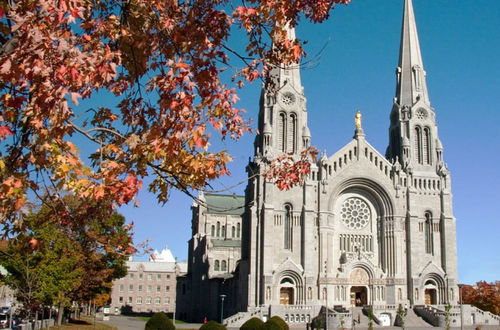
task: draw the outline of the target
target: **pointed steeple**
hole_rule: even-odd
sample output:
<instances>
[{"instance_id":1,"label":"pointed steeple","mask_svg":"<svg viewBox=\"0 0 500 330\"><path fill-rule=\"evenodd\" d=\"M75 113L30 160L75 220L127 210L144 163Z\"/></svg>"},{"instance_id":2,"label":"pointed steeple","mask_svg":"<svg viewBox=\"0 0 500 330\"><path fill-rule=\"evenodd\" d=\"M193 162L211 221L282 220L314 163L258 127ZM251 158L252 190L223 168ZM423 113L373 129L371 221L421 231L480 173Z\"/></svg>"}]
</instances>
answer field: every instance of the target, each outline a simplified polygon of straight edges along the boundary
<instances>
[{"instance_id":1,"label":"pointed steeple","mask_svg":"<svg viewBox=\"0 0 500 330\"><path fill-rule=\"evenodd\" d=\"M430 105L427 89L424 68L421 53L413 6L412 0L405 0L403 20L401 35L401 40L399 60L399 65L397 70L398 78L398 83L396 93L396 99L398 104L402 106L411 106L421 99L426 105Z\"/></svg>"},{"instance_id":2,"label":"pointed steeple","mask_svg":"<svg viewBox=\"0 0 500 330\"><path fill-rule=\"evenodd\" d=\"M297 62L292 64L275 66L270 73L271 83L262 89L259 116L259 128L260 134L256 136L255 145L255 152L256 156L276 156L283 152L290 153L299 154L302 149L310 145L310 132L307 126L306 98L303 94L304 90L301 84L300 66ZM287 39L294 40L296 37L294 27L286 26Z\"/></svg>"},{"instance_id":3,"label":"pointed steeple","mask_svg":"<svg viewBox=\"0 0 500 330\"><path fill-rule=\"evenodd\" d=\"M409 171L413 170L430 174L442 167L442 149L439 139L435 111L430 105L426 82L426 78L420 48L412 0L405 0L401 34L401 41L398 67L396 72L397 84L393 107L391 113L391 124L389 130L389 145L385 156L392 161L398 159L404 169Z\"/></svg>"}]
</instances>

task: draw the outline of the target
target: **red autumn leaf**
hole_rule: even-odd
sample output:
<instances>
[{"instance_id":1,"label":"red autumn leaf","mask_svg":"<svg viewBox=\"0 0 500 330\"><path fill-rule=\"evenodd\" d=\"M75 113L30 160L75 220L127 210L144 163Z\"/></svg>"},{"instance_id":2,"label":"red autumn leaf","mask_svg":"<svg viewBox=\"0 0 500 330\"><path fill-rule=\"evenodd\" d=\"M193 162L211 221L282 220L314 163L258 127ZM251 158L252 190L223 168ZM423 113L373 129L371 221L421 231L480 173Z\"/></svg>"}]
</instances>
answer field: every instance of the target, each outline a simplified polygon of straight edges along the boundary
<instances>
[{"instance_id":1,"label":"red autumn leaf","mask_svg":"<svg viewBox=\"0 0 500 330\"><path fill-rule=\"evenodd\" d=\"M2 140L6 138L8 136L13 134L12 129L11 131L10 127L4 125L0 125L0 140Z\"/></svg>"}]
</instances>

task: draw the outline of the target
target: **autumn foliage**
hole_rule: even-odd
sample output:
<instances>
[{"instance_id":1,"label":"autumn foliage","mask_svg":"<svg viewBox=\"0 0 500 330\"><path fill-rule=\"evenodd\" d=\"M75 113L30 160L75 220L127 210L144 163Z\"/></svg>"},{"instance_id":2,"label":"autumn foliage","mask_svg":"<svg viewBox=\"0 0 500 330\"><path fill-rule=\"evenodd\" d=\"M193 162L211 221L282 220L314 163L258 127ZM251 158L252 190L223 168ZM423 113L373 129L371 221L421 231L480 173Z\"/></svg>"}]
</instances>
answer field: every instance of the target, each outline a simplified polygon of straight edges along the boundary
<instances>
[{"instance_id":1,"label":"autumn foliage","mask_svg":"<svg viewBox=\"0 0 500 330\"><path fill-rule=\"evenodd\" d=\"M496 281L491 283L484 281L479 281L474 286L468 285L463 285L461 289L462 291L462 300L464 304L470 304L475 306L485 311L488 311L496 315L500 315L500 281Z\"/></svg>"},{"instance_id":2,"label":"autumn foliage","mask_svg":"<svg viewBox=\"0 0 500 330\"><path fill-rule=\"evenodd\" d=\"M237 139L251 128L243 116L244 111L236 106L238 89L247 81L261 79L267 83L267 74L273 66L299 62L304 53L301 40L288 40L285 27L296 25L300 18L316 22L325 20L336 3L348 3L350 0L250 0L239 4L226 0L122 0L18 0L0 3L0 178L0 214L7 231L14 227L29 198L45 195L44 203L59 204L58 194L65 191L97 202L107 200L119 205L132 201L141 187L143 178L151 174L154 178L148 188L157 195L159 201L165 202L172 188L183 190L203 188L211 179L228 174L227 163L232 159L225 150L215 151L210 148L212 136ZM235 29L242 29L249 38L245 54L238 54L228 45L228 38ZM240 66L230 84L224 82L221 75L235 56ZM299 182L300 175L284 175L282 188ZM91 108L85 105L86 99L98 100L100 106ZM305 166L287 167L288 174L293 169L308 170Z\"/></svg>"},{"instance_id":3,"label":"autumn foliage","mask_svg":"<svg viewBox=\"0 0 500 330\"><path fill-rule=\"evenodd\" d=\"M0 275L0 279L15 290L16 300L28 311L38 310L41 305L50 306L59 306L61 310L73 302L87 302L92 299L96 299L95 303L105 303L108 299L112 280L126 276L125 263L129 255L135 251L129 229L123 217L101 203L94 203L90 200L78 200L73 196L66 196L57 204L60 209L48 205L32 208L28 214L22 217L22 221L11 236L6 247L0 251L0 264L8 273Z\"/></svg>"}]
</instances>

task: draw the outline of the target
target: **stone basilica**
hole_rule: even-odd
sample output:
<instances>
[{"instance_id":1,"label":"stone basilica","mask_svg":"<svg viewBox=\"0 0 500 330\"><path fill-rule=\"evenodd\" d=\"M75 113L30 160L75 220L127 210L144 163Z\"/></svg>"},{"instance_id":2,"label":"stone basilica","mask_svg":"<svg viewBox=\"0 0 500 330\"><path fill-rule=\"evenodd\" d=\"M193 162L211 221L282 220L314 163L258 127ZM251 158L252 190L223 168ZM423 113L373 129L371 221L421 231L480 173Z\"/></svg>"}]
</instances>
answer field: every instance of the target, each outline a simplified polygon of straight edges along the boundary
<instances>
[{"instance_id":1,"label":"stone basilica","mask_svg":"<svg viewBox=\"0 0 500 330\"><path fill-rule=\"evenodd\" d=\"M311 143L311 134L308 127L306 101L298 67L283 67L275 70L276 83L281 86L277 96L263 89L260 101L259 132L255 141L254 157L247 166L249 181L244 196L200 194L201 202L193 205L192 236L189 242L188 274L178 280L177 307L178 317L193 321L224 318L227 325L237 326L252 316L264 318L276 314L293 323L305 323L326 312L329 324L335 326L342 322L363 321L363 307L372 306L377 324L390 325L396 322L396 311L401 306L407 309L408 319L416 325L430 324L443 325L444 305L453 305L450 315L454 326L459 326L456 238L450 175L443 159L443 147L439 138L435 110L430 104L412 4L412 0L405 0L401 36L399 62L396 72L396 93L390 114L389 141L385 155L374 149L365 138L359 112L355 119L355 132L352 141L331 156L323 155L314 165L304 184L287 191L281 191L261 175L267 168L269 160L284 152L297 154ZM467 306L465 324L498 321L471 307ZM289 30L290 37L294 39L294 30Z\"/></svg>"}]
</instances>

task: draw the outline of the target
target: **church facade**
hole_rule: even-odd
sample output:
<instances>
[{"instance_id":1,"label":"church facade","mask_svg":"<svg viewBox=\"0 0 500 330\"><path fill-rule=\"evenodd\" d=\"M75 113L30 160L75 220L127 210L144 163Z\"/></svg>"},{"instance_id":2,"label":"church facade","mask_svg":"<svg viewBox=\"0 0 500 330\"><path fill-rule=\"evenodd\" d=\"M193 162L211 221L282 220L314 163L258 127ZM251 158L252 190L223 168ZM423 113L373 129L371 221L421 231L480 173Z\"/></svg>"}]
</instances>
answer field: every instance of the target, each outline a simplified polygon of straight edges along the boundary
<instances>
[{"instance_id":1,"label":"church facade","mask_svg":"<svg viewBox=\"0 0 500 330\"><path fill-rule=\"evenodd\" d=\"M200 195L200 202L193 205L193 235L189 245L188 275L179 281L178 293L184 303L177 306L187 319L197 321L206 316L219 321L221 314L228 324L236 325L252 316L280 315L290 322L308 322L326 307L334 318L343 313L346 318L352 317L349 308L371 306L381 321L394 324L397 307L435 306L434 313L441 306L459 304L456 251L456 221L453 215L451 181L443 156L443 147L438 134L437 113L430 103L412 4L412 0L405 0L399 60L396 72L396 93L390 115L388 147L384 154L374 149L366 139L362 126L361 113L356 113L354 137L348 144L330 156L321 155L302 185L282 192L262 175L267 169L271 160L282 153L298 154L311 144L306 98L297 67L283 67L274 69L273 78L279 87L278 93L263 90L260 98L259 131L254 146L254 156L247 167L249 181L244 196Z\"/></svg>"}]
</instances>

